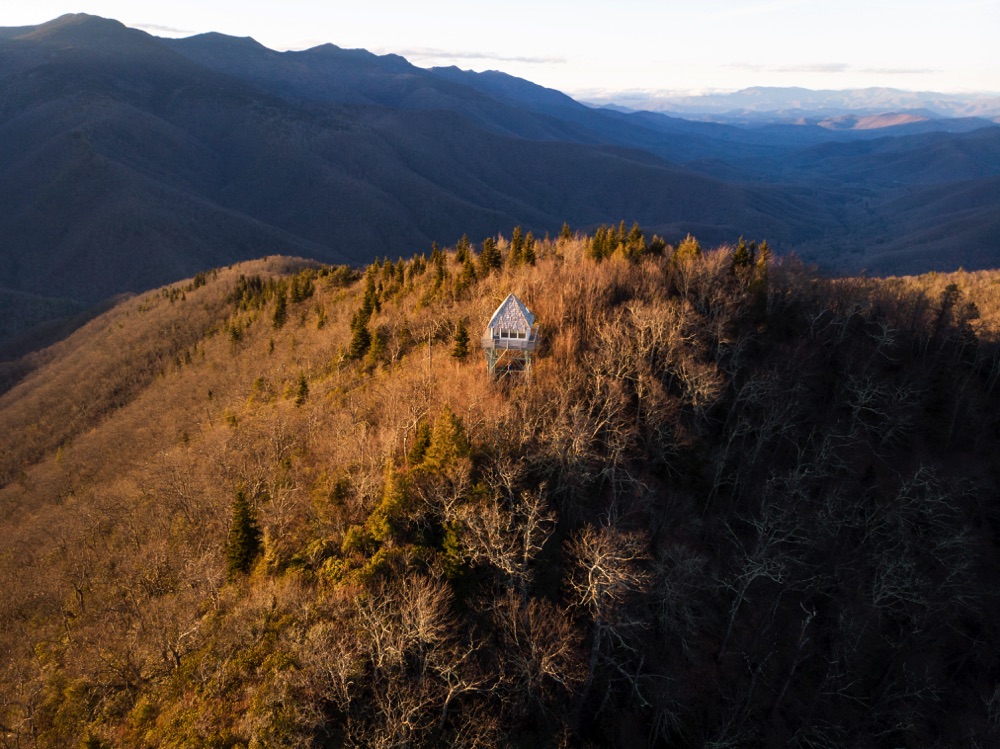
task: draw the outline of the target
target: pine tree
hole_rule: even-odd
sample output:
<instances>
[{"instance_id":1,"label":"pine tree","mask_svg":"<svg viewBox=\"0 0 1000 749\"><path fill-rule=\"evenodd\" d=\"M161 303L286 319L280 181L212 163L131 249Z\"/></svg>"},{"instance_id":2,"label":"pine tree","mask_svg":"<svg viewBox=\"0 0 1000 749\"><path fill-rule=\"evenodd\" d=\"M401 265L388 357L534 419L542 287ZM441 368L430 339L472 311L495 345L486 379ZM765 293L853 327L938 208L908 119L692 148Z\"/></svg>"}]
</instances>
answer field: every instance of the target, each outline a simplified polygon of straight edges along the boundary
<instances>
[{"instance_id":1,"label":"pine tree","mask_svg":"<svg viewBox=\"0 0 1000 749\"><path fill-rule=\"evenodd\" d=\"M436 250L436 254L432 254L431 260L435 267L435 271L433 285L434 290L440 289L447 277L445 265L446 258L440 250Z\"/></svg>"},{"instance_id":2,"label":"pine tree","mask_svg":"<svg viewBox=\"0 0 1000 749\"><path fill-rule=\"evenodd\" d=\"M284 325L287 320L287 301L284 288L280 287L277 293L276 302L273 318L273 327L278 330Z\"/></svg>"},{"instance_id":3,"label":"pine tree","mask_svg":"<svg viewBox=\"0 0 1000 749\"><path fill-rule=\"evenodd\" d=\"M518 225L513 229L508 258L508 264L515 267L523 261L524 239L522 228Z\"/></svg>"},{"instance_id":4,"label":"pine tree","mask_svg":"<svg viewBox=\"0 0 1000 749\"><path fill-rule=\"evenodd\" d=\"M458 265L463 265L468 257L469 253L469 241L467 235L463 234L456 246L456 254L455 258Z\"/></svg>"},{"instance_id":5,"label":"pine tree","mask_svg":"<svg viewBox=\"0 0 1000 749\"><path fill-rule=\"evenodd\" d=\"M374 312L380 311L380 305L377 292L374 272L370 270L366 278L366 285L362 303L361 312L364 318L362 322L367 323Z\"/></svg>"},{"instance_id":6,"label":"pine tree","mask_svg":"<svg viewBox=\"0 0 1000 749\"><path fill-rule=\"evenodd\" d=\"M297 389L295 402L296 406L302 406L308 397L309 391L308 383L304 372L300 372Z\"/></svg>"},{"instance_id":7,"label":"pine tree","mask_svg":"<svg viewBox=\"0 0 1000 749\"><path fill-rule=\"evenodd\" d=\"M491 271L502 267L503 259L494 239L490 237L483 240L482 252L479 257L479 276L485 278Z\"/></svg>"},{"instance_id":8,"label":"pine tree","mask_svg":"<svg viewBox=\"0 0 1000 749\"><path fill-rule=\"evenodd\" d=\"M560 234L560 239L569 241L573 236L572 230L568 223L564 222Z\"/></svg>"},{"instance_id":9,"label":"pine tree","mask_svg":"<svg viewBox=\"0 0 1000 749\"><path fill-rule=\"evenodd\" d=\"M227 572L229 579L233 579L240 574L248 573L261 552L261 535L252 506L246 496L245 492L241 489L237 493L232 506L232 520L226 548Z\"/></svg>"},{"instance_id":10,"label":"pine tree","mask_svg":"<svg viewBox=\"0 0 1000 749\"><path fill-rule=\"evenodd\" d=\"M700 257L702 253L702 248L698 241L689 233L680 243L676 249L671 259L675 263Z\"/></svg>"},{"instance_id":11,"label":"pine tree","mask_svg":"<svg viewBox=\"0 0 1000 749\"><path fill-rule=\"evenodd\" d=\"M362 309L357 312L352 319L351 325L352 337L349 343L347 355L350 359L357 360L363 357L368 350L371 343L371 335L367 327L367 317Z\"/></svg>"},{"instance_id":12,"label":"pine tree","mask_svg":"<svg viewBox=\"0 0 1000 749\"><path fill-rule=\"evenodd\" d=\"M632 260L638 260L645 253L646 249L645 236L636 221L628 233L624 247L624 253L626 257Z\"/></svg>"},{"instance_id":13,"label":"pine tree","mask_svg":"<svg viewBox=\"0 0 1000 749\"><path fill-rule=\"evenodd\" d=\"M414 437L414 442L407 455L407 461L410 466L416 466L421 464L431 443L431 436L432 432L431 425L425 421L420 421L417 427Z\"/></svg>"},{"instance_id":14,"label":"pine tree","mask_svg":"<svg viewBox=\"0 0 1000 749\"><path fill-rule=\"evenodd\" d=\"M748 245L742 236L739 239L737 247L733 255L732 264L733 269L748 268L754 264L756 251L756 243L752 242Z\"/></svg>"},{"instance_id":15,"label":"pine tree","mask_svg":"<svg viewBox=\"0 0 1000 749\"><path fill-rule=\"evenodd\" d=\"M378 364L385 356L387 345L386 337L384 330L380 327L371 336L368 354L368 361L373 366Z\"/></svg>"},{"instance_id":16,"label":"pine tree","mask_svg":"<svg viewBox=\"0 0 1000 749\"><path fill-rule=\"evenodd\" d=\"M595 232L592 238L587 241L587 255L599 262L610 255L614 248L614 229L606 226L602 224Z\"/></svg>"},{"instance_id":17,"label":"pine tree","mask_svg":"<svg viewBox=\"0 0 1000 749\"><path fill-rule=\"evenodd\" d=\"M465 429L461 419L447 406L440 414L433 425L430 444L426 452L424 463L432 469L439 469L470 457L471 451Z\"/></svg>"},{"instance_id":18,"label":"pine tree","mask_svg":"<svg viewBox=\"0 0 1000 749\"><path fill-rule=\"evenodd\" d=\"M470 338L465 324L464 319L460 319L457 324L453 339L453 346L451 352L452 357L458 359L464 359L468 354L468 347Z\"/></svg>"},{"instance_id":19,"label":"pine tree","mask_svg":"<svg viewBox=\"0 0 1000 749\"><path fill-rule=\"evenodd\" d=\"M455 281L454 287L454 291L456 298L461 298L464 293L476 280L476 274L475 267L472 261L471 256L467 256Z\"/></svg>"},{"instance_id":20,"label":"pine tree","mask_svg":"<svg viewBox=\"0 0 1000 749\"><path fill-rule=\"evenodd\" d=\"M536 264L535 239L533 233L529 231L525 238L525 241L523 253L523 259L526 264L533 266Z\"/></svg>"}]
</instances>

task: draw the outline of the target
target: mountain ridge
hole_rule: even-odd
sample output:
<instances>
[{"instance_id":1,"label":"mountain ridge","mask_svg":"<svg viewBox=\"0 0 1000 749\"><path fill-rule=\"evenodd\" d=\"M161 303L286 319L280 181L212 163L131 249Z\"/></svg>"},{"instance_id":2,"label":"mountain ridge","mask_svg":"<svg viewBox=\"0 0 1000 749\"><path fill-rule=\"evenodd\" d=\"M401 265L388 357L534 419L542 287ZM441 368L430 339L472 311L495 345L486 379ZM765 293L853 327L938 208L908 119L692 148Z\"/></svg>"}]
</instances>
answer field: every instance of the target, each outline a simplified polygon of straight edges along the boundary
<instances>
[{"instance_id":1,"label":"mountain ridge","mask_svg":"<svg viewBox=\"0 0 1000 749\"><path fill-rule=\"evenodd\" d=\"M418 69L401 58L326 45L302 52L273 52L254 41L212 34L167 41L104 19L79 14L36 27L0 32L0 195L8 209L0 219L0 286L46 298L62 297L84 307L123 291L137 291L220 264L270 254L309 255L326 262L365 262L377 255L409 256L437 243L452 243L463 230L490 237L520 224L541 235L568 223L585 228L627 217L675 242L692 232L709 242L733 241L741 235L767 236L779 251L792 251L834 270L870 267L866 256L877 227L893 226L899 246L914 245L911 260L895 252L885 269L919 270L931 249L945 268L952 250L979 267L1000 262L986 213L976 214L977 229L954 202L935 200L942 227L961 222L975 247L937 237L922 251L930 232L899 199L911 188L923 188L918 167L931 147L934 162L962 144L962 134L936 141L900 140L899 154L869 183L852 178L849 165L865 158L862 137L813 125L748 127L694 122L653 113L625 114L588 109L561 94L500 73ZM971 196L978 189L989 195L994 159L974 163L964 156L939 169ZM843 142L843 151L815 160L806 150L830 142ZM908 132L903 125L870 133Z\"/></svg>"},{"instance_id":2,"label":"mountain ridge","mask_svg":"<svg viewBox=\"0 0 1000 749\"><path fill-rule=\"evenodd\" d=\"M412 746L533 747L586 742L596 747L722 743L785 748L796 735L855 747L877 733L899 746L924 746L947 734L988 746L998 737L991 704L998 658L997 431L1000 302L996 271L892 279L822 278L793 260L771 257L755 243L712 249L692 241L673 252L627 230L536 240L528 256L502 241L495 257L456 250L354 270L278 256L219 268L124 301L30 361L15 387L0 396L0 537L0 638L0 720L7 740L60 749L98 743L165 749L226 743L300 749L342 744L370 747L399 734ZM542 329L530 380L489 381L482 358L470 344L501 300L513 292L531 309Z\"/></svg>"},{"instance_id":3,"label":"mountain ridge","mask_svg":"<svg viewBox=\"0 0 1000 749\"><path fill-rule=\"evenodd\" d=\"M893 111L916 114L922 112L928 117L945 119L971 117L994 119L1000 115L1000 93L945 94L878 87L841 90L817 90L798 87L772 87L756 86L730 93L687 95L628 93L606 95L587 99L593 103L625 105L632 109L643 109L695 116L714 116L725 122L745 119L749 121L788 120L806 113L828 117L848 115L875 115Z\"/></svg>"}]
</instances>

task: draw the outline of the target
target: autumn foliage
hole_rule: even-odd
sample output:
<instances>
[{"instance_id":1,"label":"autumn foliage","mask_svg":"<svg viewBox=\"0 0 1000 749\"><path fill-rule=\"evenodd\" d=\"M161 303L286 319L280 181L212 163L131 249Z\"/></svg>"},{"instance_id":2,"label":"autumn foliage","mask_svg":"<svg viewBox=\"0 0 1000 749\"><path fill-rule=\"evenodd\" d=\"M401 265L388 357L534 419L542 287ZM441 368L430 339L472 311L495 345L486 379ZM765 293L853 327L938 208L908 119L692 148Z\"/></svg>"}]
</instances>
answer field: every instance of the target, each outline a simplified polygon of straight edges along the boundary
<instances>
[{"instance_id":1,"label":"autumn foliage","mask_svg":"<svg viewBox=\"0 0 1000 749\"><path fill-rule=\"evenodd\" d=\"M623 225L541 241L527 232L406 259L378 260L362 273L279 257L214 271L194 282L132 298L23 365L23 379L0 398L0 580L0 747L135 746L139 747L990 746L1000 740L1000 638L997 381L1000 376L992 276L828 280L752 241L708 250L689 236L677 248ZM475 343L492 310L512 291L536 314L542 337L531 381L489 382Z\"/></svg>"}]
</instances>

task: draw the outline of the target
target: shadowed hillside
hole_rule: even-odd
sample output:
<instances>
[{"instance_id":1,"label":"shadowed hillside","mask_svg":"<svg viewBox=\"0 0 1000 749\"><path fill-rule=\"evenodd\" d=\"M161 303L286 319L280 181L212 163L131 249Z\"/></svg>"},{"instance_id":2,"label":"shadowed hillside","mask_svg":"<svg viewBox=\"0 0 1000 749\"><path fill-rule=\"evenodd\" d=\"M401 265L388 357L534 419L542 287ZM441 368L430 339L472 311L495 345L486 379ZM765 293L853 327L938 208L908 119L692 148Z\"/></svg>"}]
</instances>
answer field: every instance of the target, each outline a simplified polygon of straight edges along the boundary
<instances>
[{"instance_id":1,"label":"shadowed hillside","mask_svg":"<svg viewBox=\"0 0 1000 749\"><path fill-rule=\"evenodd\" d=\"M782 233L782 197L768 190L754 197L741 188L682 172L646 152L562 142L577 139L564 132L548 135L532 114L517 115L521 126L500 127L496 102L471 89L450 84L397 58L389 61L366 53L320 48L304 54L303 93L323 99L314 89L322 83L369 92L365 100L344 94L336 100L351 107L292 103L268 89L273 86L287 97L299 63L247 41L215 36L169 44L111 21L73 15L0 44L5 96L0 103L0 197L9 208L0 219L0 286L91 303L122 290L139 291L217 264L278 252L308 256L329 262L367 261L380 252L407 253L436 239L452 240L466 230L485 234L519 222L554 231L565 219L582 225L626 214L653 225L674 221L711 229L703 234L722 239L749 226L776 238ZM276 82L255 73L242 82L229 74L244 70L220 64L232 46L251 51ZM457 105L409 108L428 79L479 112ZM172 49L190 50L212 49L219 73L187 59ZM497 126L486 132L475 123L487 117Z\"/></svg>"},{"instance_id":2,"label":"shadowed hillside","mask_svg":"<svg viewBox=\"0 0 1000 749\"><path fill-rule=\"evenodd\" d=\"M999 251L991 212L966 212L946 200L913 191L948 183L950 192L991 208L997 205L990 187L1000 167L993 155L996 129L858 141L859 136L814 125L742 127L682 120L652 113L627 114L590 109L561 94L503 74L416 68L401 58L326 45L301 52L274 53L251 40L212 34L166 41L94 16L71 14L41 26L0 32L0 202L0 290L86 307L116 294L142 291L216 266L271 254L297 255L332 263L366 263L383 254L406 255L432 241L452 242L464 231L487 236L519 223L542 235L568 222L590 228L625 215L677 242L690 231L715 244L745 235L768 236L781 253L792 251L832 269L916 270L995 266ZM880 128L883 135L910 133L910 129Z\"/></svg>"},{"instance_id":3,"label":"shadowed hillside","mask_svg":"<svg viewBox=\"0 0 1000 749\"><path fill-rule=\"evenodd\" d=\"M33 359L20 382L0 398L0 622L0 741L5 746L430 746L990 746L997 741L998 536L997 323L1000 305L995 274L826 280L754 243L705 251L692 237L675 246L624 225L544 242L524 233L353 270L283 257L233 265L125 301ZM531 382L489 383L475 342L495 306L514 291L538 318L542 338Z\"/></svg>"}]
</instances>

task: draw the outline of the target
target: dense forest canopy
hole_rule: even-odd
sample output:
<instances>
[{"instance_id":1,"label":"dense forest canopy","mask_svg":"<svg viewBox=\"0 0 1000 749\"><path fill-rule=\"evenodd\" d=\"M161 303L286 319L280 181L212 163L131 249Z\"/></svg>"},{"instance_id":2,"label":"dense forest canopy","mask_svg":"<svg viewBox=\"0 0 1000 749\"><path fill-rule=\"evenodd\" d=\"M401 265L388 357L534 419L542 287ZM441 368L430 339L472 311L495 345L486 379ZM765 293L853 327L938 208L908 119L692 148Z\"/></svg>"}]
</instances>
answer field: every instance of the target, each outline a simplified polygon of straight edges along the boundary
<instances>
[{"instance_id":1,"label":"dense forest canopy","mask_svg":"<svg viewBox=\"0 0 1000 749\"><path fill-rule=\"evenodd\" d=\"M675 247L624 225L542 239L520 232L400 260L379 260L362 271L279 257L232 266L123 302L50 349L5 367L0 409L0 747L674 746L927 747L994 745L1000 737L998 438L997 275L987 273L900 279L826 279L752 241L707 250L692 236ZM512 291L534 312L542 333L532 378L489 383L476 342L493 308Z\"/></svg>"}]
</instances>

